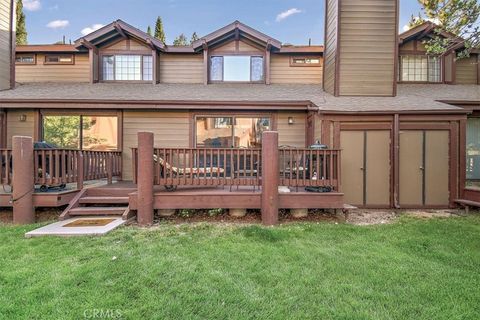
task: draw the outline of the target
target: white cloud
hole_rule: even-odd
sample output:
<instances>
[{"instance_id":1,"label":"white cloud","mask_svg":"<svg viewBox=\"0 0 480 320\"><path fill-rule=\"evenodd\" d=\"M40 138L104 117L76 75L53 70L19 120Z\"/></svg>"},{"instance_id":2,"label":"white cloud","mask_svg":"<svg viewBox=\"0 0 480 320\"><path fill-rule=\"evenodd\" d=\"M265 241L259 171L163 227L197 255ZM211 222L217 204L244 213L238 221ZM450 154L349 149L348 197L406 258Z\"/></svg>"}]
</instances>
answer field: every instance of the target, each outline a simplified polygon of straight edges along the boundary
<instances>
[{"instance_id":1,"label":"white cloud","mask_svg":"<svg viewBox=\"0 0 480 320\"><path fill-rule=\"evenodd\" d=\"M296 8L292 8L278 14L276 18L276 21L279 22L287 18L292 15L297 14L302 12L303 11Z\"/></svg>"},{"instance_id":2,"label":"white cloud","mask_svg":"<svg viewBox=\"0 0 480 320\"><path fill-rule=\"evenodd\" d=\"M69 21L67 20L56 20L49 22L47 25L48 28L57 29L61 29L66 27L69 26Z\"/></svg>"},{"instance_id":3,"label":"white cloud","mask_svg":"<svg viewBox=\"0 0 480 320\"><path fill-rule=\"evenodd\" d=\"M23 2L23 6L26 10L31 11L36 11L41 9L41 4L40 0L24 0Z\"/></svg>"},{"instance_id":4,"label":"white cloud","mask_svg":"<svg viewBox=\"0 0 480 320\"><path fill-rule=\"evenodd\" d=\"M93 25L86 27L85 28L81 30L81 34L85 36L105 26L102 24L93 24Z\"/></svg>"}]
</instances>

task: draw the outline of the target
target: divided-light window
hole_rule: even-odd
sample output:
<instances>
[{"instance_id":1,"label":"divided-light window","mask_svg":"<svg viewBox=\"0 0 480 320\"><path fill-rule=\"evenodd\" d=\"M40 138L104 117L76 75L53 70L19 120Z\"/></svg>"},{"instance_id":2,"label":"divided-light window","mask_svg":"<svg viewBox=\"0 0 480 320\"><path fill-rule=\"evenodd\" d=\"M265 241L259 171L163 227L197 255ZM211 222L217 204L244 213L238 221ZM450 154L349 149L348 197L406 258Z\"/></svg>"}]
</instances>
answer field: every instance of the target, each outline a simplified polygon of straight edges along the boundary
<instances>
[{"instance_id":1,"label":"divided-light window","mask_svg":"<svg viewBox=\"0 0 480 320\"><path fill-rule=\"evenodd\" d=\"M102 57L102 79L106 81L152 81L153 77L153 58L149 55L106 55Z\"/></svg>"},{"instance_id":2,"label":"divided-light window","mask_svg":"<svg viewBox=\"0 0 480 320\"><path fill-rule=\"evenodd\" d=\"M437 83L442 81L441 70L441 60L439 57L423 55L405 55L400 57L400 67L399 80L403 82L428 82Z\"/></svg>"},{"instance_id":3,"label":"divided-light window","mask_svg":"<svg viewBox=\"0 0 480 320\"><path fill-rule=\"evenodd\" d=\"M243 56L239 55L231 56L212 56L210 59L210 81L215 82L264 82L264 67L263 56Z\"/></svg>"}]
</instances>

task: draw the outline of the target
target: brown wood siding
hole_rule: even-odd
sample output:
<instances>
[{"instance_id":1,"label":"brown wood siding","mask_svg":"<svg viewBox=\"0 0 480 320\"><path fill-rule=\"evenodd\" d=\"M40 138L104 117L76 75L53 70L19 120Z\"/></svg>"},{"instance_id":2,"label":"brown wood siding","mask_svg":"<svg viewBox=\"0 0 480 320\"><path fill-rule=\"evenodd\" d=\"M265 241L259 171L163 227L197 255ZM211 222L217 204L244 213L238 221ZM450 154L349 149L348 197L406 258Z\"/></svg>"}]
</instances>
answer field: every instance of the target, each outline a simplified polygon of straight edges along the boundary
<instances>
[{"instance_id":1,"label":"brown wood siding","mask_svg":"<svg viewBox=\"0 0 480 320\"><path fill-rule=\"evenodd\" d=\"M322 84L322 74L323 66L318 66L296 67L290 66L290 62L291 56L275 55L271 55L270 73L270 84L286 84L290 83L299 84ZM323 58L322 60L321 59L323 65Z\"/></svg>"},{"instance_id":2,"label":"brown wood siding","mask_svg":"<svg viewBox=\"0 0 480 320\"><path fill-rule=\"evenodd\" d=\"M160 82L165 83L203 83L203 55L199 54L160 54Z\"/></svg>"},{"instance_id":3,"label":"brown wood siding","mask_svg":"<svg viewBox=\"0 0 480 320\"><path fill-rule=\"evenodd\" d=\"M472 54L470 57L462 59L456 60L456 73L455 77L456 81L456 84L477 84L478 63L477 56Z\"/></svg>"},{"instance_id":4,"label":"brown wood siding","mask_svg":"<svg viewBox=\"0 0 480 320\"><path fill-rule=\"evenodd\" d=\"M0 2L0 90L2 90L10 88L11 67L11 46L10 46L12 38L11 25L11 7L11 0L5 0Z\"/></svg>"},{"instance_id":5,"label":"brown wood siding","mask_svg":"<svg viewBox=\"0 0 480 320\"><path fill-rule=\"evenodd\" d=\"M126 39L128 40L124 40L117 42L113 43L112 45L107 47L103 47L102 50L106 50L131 51L148 51L152 50L148 46L137 41L132 39Z\"/></svg>"},{"instance_id":6,"label":"brown wood siding","mask_svg":"<svg viewBox=\"0 0 480 320\"><path fill-rule=\"evenodd\" d=\"M12 136L27 136L35 138L35 112L32 110L22 110L18 111L8 110L7 113L7 127L6 142L7 148L11 148L12 144ZM20 115L26 115L26 121L20 121Z\"/></svg>"},{"instance_id":7,"label":"brown wood siding","mask_svg":"<svg viewBox=\"0 0 480 320\"><path fill-rule=\"evenodd\" d=\"M37 56L37 65L16 65L16 81L21 83L36 82L90 82L90 66L88 53L83 54L75 54L75 64L71 65L56 65L52 64L44 65L45 55L39 53Z\"/></svg>"},{"instance_id":8,"label":"brown wood siding","mask_svg":"<svg viewBox=\"0 0 480 320\"><path fill-rule=\"evenodd\" d=\"M337 29L338 17L337 13L338 9L337 2L336 0L326 0L327 11L325 27L326 27L325 34L324 78L323 81L324 90L330 94L334 94L335 88L335 77L337 45Z\"/></svg>"},{"instance_id":9,"label":"brown wood siding","mask_svg":"<svg viewBox=\"0 0 480 320\"><path fill-rule=\"evenodd\" d=\"M396 0L341 0L340 41L339 95L352 95L367 96L371 95L384 96L392 96L394 92L394 79L396 44L396 38L397 34L396 25L397 18L396 13Z\"/></svg>"},{"instance_id":10,"label":"brown wood siding","mask_svg":"<svg viewBox=\"0 0 480 320\"><path fill-rule=\"evenodd\" d=\"M243 52L254 53L263 54L263 51L258 48L247 43L243 41L239 40L237 45L237 41L233 40L226 43L213 48L210 50L210 54L220 53L222 54L230 52L233 53ZM238 46L238 51L237 49Z\"/></svg>"},{"instance_id":11,"label":"brown wood siding","mask_svg":"<svg viewBox=\"0 0 480 320\"><path fill-rule=\"evenodd\" d=\"M143 131L154 132L155 147L189 147L190 137L190 120L188 112L139 111L125 111L123 115L123 178L126 180L132 180L132 168L131 147L137 147L137 133Z\"/></svg>"},{"instance_id":12,"label":"brown wood siding","mask_svg":"<svg viewBox=\"0 0 480 320\"><path fill-rule=\"evenodd\" d=\"M282 146L283 145L295 147L305 147L306 139L306 113L296 112L279 112L277 119L277 128L279 136L279 145ZM292 116L294 120L294 124L288 124L288 118Z\"/></svg>"}]
</instances>

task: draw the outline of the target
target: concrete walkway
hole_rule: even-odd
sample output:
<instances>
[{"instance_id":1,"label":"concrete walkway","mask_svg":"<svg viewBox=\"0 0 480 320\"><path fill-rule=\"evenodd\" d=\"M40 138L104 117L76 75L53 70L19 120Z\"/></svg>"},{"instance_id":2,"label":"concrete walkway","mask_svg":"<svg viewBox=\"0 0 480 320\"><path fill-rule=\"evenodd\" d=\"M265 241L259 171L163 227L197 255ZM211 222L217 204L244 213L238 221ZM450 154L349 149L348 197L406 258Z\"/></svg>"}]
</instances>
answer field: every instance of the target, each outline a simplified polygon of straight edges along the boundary
<instances>
[{"instance_id":1,"label":"concrete walkway","mask_svg":"<svg viewBox=\"0 0 480 320\"><path fill-rule=\"evenodd\" d=\"M27 238L45 236L61 236L65 237L74 236L102 236L127 222L120 217L82 217L80 218L73 218L53 223L26 233L25 236Z\"/></svg>"}]
</instances>

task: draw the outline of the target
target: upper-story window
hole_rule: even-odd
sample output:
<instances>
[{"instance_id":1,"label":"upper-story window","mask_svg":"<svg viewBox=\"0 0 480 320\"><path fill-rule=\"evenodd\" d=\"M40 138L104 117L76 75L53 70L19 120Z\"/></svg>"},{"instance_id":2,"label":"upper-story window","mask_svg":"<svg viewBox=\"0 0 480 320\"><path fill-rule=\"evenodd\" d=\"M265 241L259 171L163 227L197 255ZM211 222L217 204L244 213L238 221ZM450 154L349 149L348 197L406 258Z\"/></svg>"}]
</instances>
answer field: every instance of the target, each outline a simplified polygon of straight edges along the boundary
<instances>
[{"instance_id":1,"label":"upper-story window","mask_svg":"<svg viewBox=\"0 0 480 320\"><path fill-rule=\"evenodd\" d=\"M399 81L404 82L442 82L441 69L441 59L438 57L423 55L404 55L400 57L400 66Z\"/></svg>"},{"instance_id":2,"label":"upper-story window","mask_svg":"<svg viewBox=\"0 0 480 320\"><path fill-rule=\"evenodd\" d=\"M16 54L15 63L18 64L36 64L36 55L34 54Z\"/></svg>"},{"instance_id":3,"label":"upper-story window","mask_svg":"<svg viewBox=\"0 0 480 320\"><path fill-rule=\"evenodd\" d=\"M320 57L292 57L291 60L291 66L319 66L321 65L321 61Z\"/></svg>"},{"instance_id":4,"label":"upper-story window","mask_svg":"<svg viewBox=\"0 0 480 320\"><path fill-rule=\"evenodd\" d=\"M151 55L104 55L102 58L102 79L108 81L151 81L153 76L153 59Z\"/></svg>"},{"instance_id":5,"label":"upper-story window","mask_svg":"<svg viewBox=\"0 0 480 320\"><path fill-rule=\"evenodd\" d=\"M223 56L212 56L210 59L210 81L215 82L264 82L264 69L263 56L248 56L234 55L230 56L227 55Z\"/></svg>"},{"instance_id":6,"label":"upper-story window","mask_svg":"<svg viewBox=\"0 0 480 320\"><path fill-rule=\"evenodd\" d=\"M46 54L44 64L65 64L70 65L74 64L74 58L73 54Z\"/></svg>"}]
</instances>

